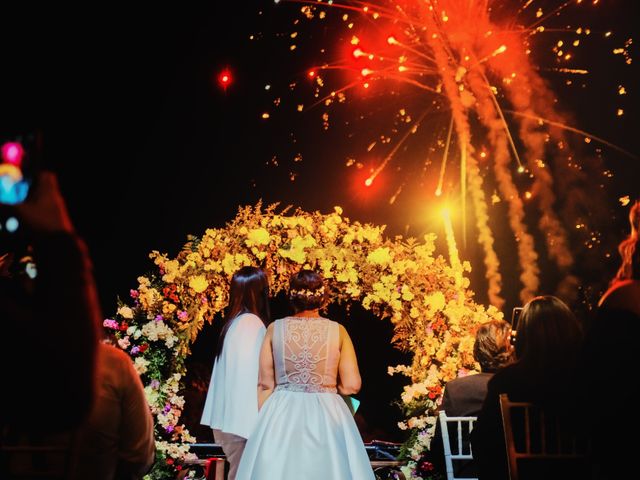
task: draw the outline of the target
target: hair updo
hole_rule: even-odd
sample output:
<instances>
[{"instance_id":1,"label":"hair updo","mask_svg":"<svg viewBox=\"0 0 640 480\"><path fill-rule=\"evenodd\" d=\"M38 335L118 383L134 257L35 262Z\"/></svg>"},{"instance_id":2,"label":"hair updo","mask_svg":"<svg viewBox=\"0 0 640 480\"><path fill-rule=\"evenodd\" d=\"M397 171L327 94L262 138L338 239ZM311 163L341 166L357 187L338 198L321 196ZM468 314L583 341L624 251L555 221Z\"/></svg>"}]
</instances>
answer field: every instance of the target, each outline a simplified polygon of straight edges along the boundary
<instances>
[{"instance_id":1,"label":"hair updo","mask_svg":"<svg viewBox=\"0 0 640 480\"><path fill-rule=\"evenodd\" d=\"M321 275L313 271L304 269L291 277L289 288L289 300L296 313L301 311L317 309L321 307L325 304L326 296L323 278Z\"/></svg>"},{"instance_id":2,"label":"hair updo","mask_svg":"<svg viewBox=\"0 0 640 480\"><path fill-rule=\"evenodd\" d=\"M511 325L507 322L503 320L492 320L481 325L477 331L473 350L474 358L481 366L481 371L487 373L494 373L500 368L512 362L513 358L513 350L510 343L511 331Z\"/></svg>"}]
</instances>

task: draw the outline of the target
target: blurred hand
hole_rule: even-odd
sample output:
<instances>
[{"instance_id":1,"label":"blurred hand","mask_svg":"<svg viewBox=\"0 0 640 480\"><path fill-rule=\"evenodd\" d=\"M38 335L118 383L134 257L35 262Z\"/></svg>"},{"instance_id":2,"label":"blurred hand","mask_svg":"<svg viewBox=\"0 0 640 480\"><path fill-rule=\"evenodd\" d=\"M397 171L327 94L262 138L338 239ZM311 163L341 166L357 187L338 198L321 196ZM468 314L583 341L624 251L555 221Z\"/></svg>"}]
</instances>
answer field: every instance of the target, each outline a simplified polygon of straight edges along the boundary
<instances>
[{"instance_id":1,"label":"blurred hand","mask_svg":"<svg viewBox=\"0 0 640 480\"><path fill-rule=\"evenodd\" d=\"M62 232L73 233L74 229L63 198L60 191L56 175L51 172L45 171L41 172L34 185L35 189L31 193L30 197L22 204L16 206L16 210L24 224L33 231L39 233L47 233Z\"/></svg>"}]
</instances>

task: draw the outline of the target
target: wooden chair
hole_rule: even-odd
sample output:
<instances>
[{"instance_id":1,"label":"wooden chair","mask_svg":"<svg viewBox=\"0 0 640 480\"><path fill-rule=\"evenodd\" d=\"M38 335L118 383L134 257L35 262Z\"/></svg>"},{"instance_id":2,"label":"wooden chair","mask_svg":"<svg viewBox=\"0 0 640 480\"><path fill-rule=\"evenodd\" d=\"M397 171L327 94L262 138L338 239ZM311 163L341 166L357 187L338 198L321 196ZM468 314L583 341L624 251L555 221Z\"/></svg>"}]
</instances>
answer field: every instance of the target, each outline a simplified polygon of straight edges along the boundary
<instances>
[{"instance_id":1,"label":"wooden chair","mask_svg":"<svg viewBox=\"0 0 640 480\"><path fill-rule=\"evenodd\" d=\"M500 402L510 480L520 480L530 474L532 478L557 479L588 478L588 441L575 432L561 417L530 402L511 402L506 394L500 394Z\"/></svg>"},{"instance_id":2,"label":"wooden chair","mask_svg":"<svg viewBox=\"0 0 640 480\"><path fill-rule=\"evenodd\" d=\"M477 417L473 416L464 416L448 417L444 411L440 411L439 418L442 435L446 470L447 480L457 480L461 479L470 480L478 480L474 477L459 477L455 476L454 463L462 461L471 462L473 459L470 440L470 435ZM452 440L455 440L456 448L455 453L452 452ZM451 428L456 429L451 431L456 433L455 437L449 433Z\"/></svg>"}]
</instances>

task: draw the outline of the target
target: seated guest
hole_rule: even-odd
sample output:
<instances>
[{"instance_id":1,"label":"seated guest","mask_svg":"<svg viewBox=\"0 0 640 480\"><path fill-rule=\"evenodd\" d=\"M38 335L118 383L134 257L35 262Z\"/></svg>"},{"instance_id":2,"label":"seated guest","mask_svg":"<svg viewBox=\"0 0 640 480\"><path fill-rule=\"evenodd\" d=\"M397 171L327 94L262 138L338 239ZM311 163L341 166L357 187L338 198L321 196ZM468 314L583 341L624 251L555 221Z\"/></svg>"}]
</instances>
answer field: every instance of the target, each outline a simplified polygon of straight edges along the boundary
<instances>
[{"instance_id":1,"label":"seated guest","mask_svg":"<svg viewBox=\"0 0 640 480\"><path fill-rule=\"evenodd\" d=\"M511 325L503 320L492 320L481 325L476 332L474 347L474 358L480 366L481 373L469 375L452 380L446 384L442 402L440 409L444 411L448 416L477 416L481 409L486 395L488 381L498 369L512 362L513 354L513 348L510 343L511 331ZM445 470L444 456L441 427L438 420L431 450L433 455L434 463L439 470ZM474 462L457 462L454 466L454 470L459 477L473 477L477 476ZM455 445L457 432L449 430L449 436L452 444Z\"/></svg>"},{"instance_id":2,"label":"seated guest","mask_svg":"<svg viewBox=\"0 0 640 480\"><path fill-rule=\"evenodd\" d=\"M523 401L532 402L553 410L561 415L570 410L571 386L575 373L583 336L581 325L566 304L554 296L540 296L532 299L524 306L516 333L515 351L516 361L500 370L489 380L486 398L472 434L472 445L481 480L499 480L509 478L506 451L499 399L499 394L506 393L511 401Z\"/></svg>"},{"instance_id":3,"label":"seated guest","mask_svg":"<svg viewBox=\"0 0 640 480\"><path fill-rule=\"evenodd\" d=\"M474 359L479 363L481 373L457 378L447 383L445 387L441 408L449 416L476 416L480 411L486 395L488 381L498 369L510 363L512 359L513 349L510 342L511 332L511 325L503 320L493 320L481 325L477 331L474 346Z\"/></svg>"},{"instance_id":4,"label":"seated guest","mask_svg":"<svg viewBox=\"0 0 640 480\"><path fill-rule=\"evenodd\" d=\"M606 420L603 414L601 421L591 423L592 446L595 468L594 477L599 480L622 478L629 472L637 470L631 463L635 463L634 442L618 441L628 435L626 432L638 432L638 427L634 414L637 401L631 388L627 388L631 379L636 376L636 342L640 331L640 202L636 201L630 210L629 219L631 232L620 244L618 249L622 259L620 267L609 288L600 299L593 324L586 334L584 363L581 373L581 392L585 399L593 392L594 379L601 379L616 392L611 399L611 405L617 411L631 414L628 420L620 421ZM590 402L585 402L584 415L593 415Z\"/></svg>"}]
</instances>

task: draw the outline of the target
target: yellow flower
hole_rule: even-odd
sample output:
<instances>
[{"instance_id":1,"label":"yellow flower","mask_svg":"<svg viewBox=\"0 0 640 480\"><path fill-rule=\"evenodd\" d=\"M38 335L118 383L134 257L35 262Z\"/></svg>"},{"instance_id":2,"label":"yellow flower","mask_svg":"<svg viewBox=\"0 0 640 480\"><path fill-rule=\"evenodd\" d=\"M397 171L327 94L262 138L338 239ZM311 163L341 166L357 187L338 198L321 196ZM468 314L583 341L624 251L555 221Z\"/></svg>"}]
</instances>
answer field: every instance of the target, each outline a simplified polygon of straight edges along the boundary
<instances>
[{"instance_id":1,"label":"yellow flower","mask_svg":"<svg viewBox=\"0 0 640 480\"><path fill-rule=\"evenodd\" d=\"M389 247L380 247L369 253L367 257L367 261L372 264L382 265L386 265L391 262L392 258L391 256Z\"/></svg>"},{"instance_id":2,"label":"yellow flower","mask_svg":"<svg viewBox=\"0 0 640 480\"><path fill-rule=\"evenodd\" d=\"M414 295L411 291L410 287L406 286L408 285L403 285L401 289L402 295L402 299L406 301L410 301L414 299Z\"/></svg>"},{"instance_id":3,"label":"yellow flower","mask_svg":"<svg viewBox=\"0 0 640 480\"><path fill-rule=\"evenodd\" d=\"M428 307L429 311L433 312L441 310L444 308L446 301L444 294L439 291L437 291L432 294L424 298L424 304Z\"/></svg>"},{"instance_id":4,"label":"yellow flower","mask_svg":"<svg viewBox=\"0 0 640 480\"><path fill-rule=\"evenodd\" d=\"M278 250L279 254L284 258L288 258L299 264L304 264L306 261L306 253L305 248L315 246L316 242L310 235L305 235L304 237L300 236L293 238L289 249L282 248Z\"/></svg>"},{"instance_id":5,"label":"yellow flower","mask_svg":"<svg viewBox=\"0 0 640 480\"><path fill-rule=\"evenodd\" d=\"M319 266L322 271L323 276L328 279L333 277L333 273L331 271L333 266L333 262L328 259L326 259L319 262Z\"/></svg>"},{"instance_id":6,"label":"yellow flower","mask_svg":"<svg viewBox=\"0 0 640 480\"><path fill-rule=\"evenodd\" d=\"M227 276L231 276L237 269L235 261L235 258L233 254L226 254L224 258L222 259L221 264L224 272Z\"/></svg>"},{"instance_id":7,"label":"yellow flower","mask_svg":"<svg viewBox=\"0 0 640 480\"><path fill-rule=\"evenodd\" d=\"M118 309L117 313L121 316L126 319L132 319L133 317L133 312L131 308L127 306L123 306Z\"/></svg>"},{"instance_id":8,"label":"yellow flower","mask_svg":"<svg viewBox=\"0 0 640 480\"><path fill-rule=\"evenodd\" d=\"M175 304L165 301L163 304L162 311L164 315L170 315L177 308Z\"/></svg>"},{"instance_id":9,"label":"yellow flower","mask_svg":"<svg viewBox=\"0 0 640 480\"><path fill-rule=\"evenodd\" d=\"M204 292L207 288L209 284L208 280L206 279L204 275L197 275L199 276L192 277L189 281L189 287L193 289L196 293L200 293Z\"/></svg>"},{"instance_id":10,"label":"yellow flower","mask_svg":"<svg viewBox=\"0 0 640 480\"><path fill-rule=\"evenodd\" d=\"M248 232L247 238L245 242L247 246L260 245L268 245L271 241L269 233L265 228L256 228L258 229L253 229Z\"/></svg>"},{"instance_id":11,"label":"yellow flower","mask_svg":"<svg viewBox=\"0 0 640 480\"><path fill-rule=\"evenodd\" d=\"M165 273L162 278L164 282L171 283L174 281L176 276L179 274L180 266L178 260L171 260L165 262L162 266Z\"/></svg>"}]
</instances>

